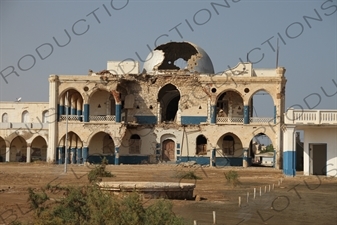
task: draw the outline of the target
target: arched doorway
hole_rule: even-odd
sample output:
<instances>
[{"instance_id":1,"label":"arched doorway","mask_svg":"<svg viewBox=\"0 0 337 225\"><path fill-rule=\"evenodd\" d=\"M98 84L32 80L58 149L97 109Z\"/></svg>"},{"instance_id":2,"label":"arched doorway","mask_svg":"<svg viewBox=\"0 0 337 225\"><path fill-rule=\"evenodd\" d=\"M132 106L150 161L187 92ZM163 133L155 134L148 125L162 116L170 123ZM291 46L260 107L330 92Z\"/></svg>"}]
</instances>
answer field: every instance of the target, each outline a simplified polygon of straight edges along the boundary
<instances>
[{"instance_id":1,"label":"arched doorway","mask_svg":"<svg viewBox=\"0 0 337 225\"><path fill-rule=\"evenodd\" d=\"M207 140L205 136L203 135L199 135L196 140L196 155L206 155L207 153Z\"/></svg>"},{"instance_id":2,"label":"arched doorway","mask_svg":"<svg viewBox=\"0 0 337 225\"><path fill-rule=\"evenodd\" d=\"M0 162L5 162L6 160L6 144L5 140L1 137L0 138Z\"/></svg>"},{"instance_id":3,"label":"arched doorway","mask_svg":"<svg viewBox=\"0 0 337 225\"><path fill-rule=\"evenodd\" d=\"M175 142L171 139L167 139L163 141L162 146L162 161L166 161L164 162L170 161L174 161L175 159Z\"/></svg>"},{"instance_id":4,"label":"arched doorway","mask_svg":"<svg viewBox=\"0 0 337 225\"><path fill-rule=\"evenodd\" d=\"M104 132L98 132L91 138L89 143L88 162L93 163L100 163L103 158L105 157L108 161L109 164L114 164L115 145L113 140L109 134Z\"/></svg>"},{"instance_id":5,"label":"arched doorway","mask_svg":"<svg viewBox=\"0 0 337 225\"><path fill-rule=\"evenodd\" d=\"M254 136L250 142L249 150L248 153L248 157L252 158L253 164L254 165L270 166L274 166L275 162L275 152L273 144L269 136L264 133L259 133Z\"/></svg>"},{"instance_id":6,"label":"arched doorway","mask_svg":"<svg viewBox=\"0 0 337 225\"><path fill-rule=\"evenodd\" d=\"M18 136L12 140L10 147L10 162L26 162L27 156L27 143L25 139L20 136Z\"/></svg>"},{"instance_id":7,"label":"arched doorway","mask_svg":"<svg viewBox=\"0 0 337 225\"><path fill-rule=\"evenodd\" d=\"M45 139L40 136L37 136L33 141L31 145L31 161L46 161L47 149L47 144L45 140Z\"/></svg>"},{"instance_id":8,"label":"arched doorway","mask_svg":"<svg viewBox=\"0 0 337 225\"><path fill-rule=\"evenodd\" d=\"M129 154L140 154L141 146L141 139L139 135L135 134L134 134L130 137L129 144Z\"/></svg>"},{"instance_id":9,"label":"arched doorway","mask_svg":"<svg viewBox=\"0 0 337 225\"><path fill-rule=\"evenodd\" d=\"M243 104L243 100L240 94L234 91L226 91L221 94L217 99L217 106L216 110L217 116L217 123L243 123L243 110L244 106Z\"/></svg>"},{"instance_id":10,"label":"arched doorway","mask_svg":"<svg viewBox=\"0 0 337 225\"><path fill-rule=\"evenodd\" d=\"M176 119L177 112L179 107L180 94L179 90L175 86L171 84L168 84L163 87L160 90L158 94L158 103L159 101L161 111L160 116L160 121L162 122L166 122L175 121Z\"/></svg>"}]
</instances>

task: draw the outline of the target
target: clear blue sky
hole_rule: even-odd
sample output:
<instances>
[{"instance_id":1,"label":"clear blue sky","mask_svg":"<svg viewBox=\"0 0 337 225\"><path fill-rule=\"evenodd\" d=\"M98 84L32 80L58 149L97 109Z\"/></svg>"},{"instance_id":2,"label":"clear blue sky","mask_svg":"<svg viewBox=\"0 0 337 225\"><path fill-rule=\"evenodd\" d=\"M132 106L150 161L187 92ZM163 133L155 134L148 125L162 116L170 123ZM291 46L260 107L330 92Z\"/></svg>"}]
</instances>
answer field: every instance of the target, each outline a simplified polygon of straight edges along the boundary
<instances>
[{"instance_id":1,"label":"clear blue sky","mask_svg":"<svg viewBox=\"0 0 337 225\"><path fill-rule=\"evenodd\" d=\"M247 61L247 53L254 49L249 55L252 62L257 62L264 53L262 61L254 64L254 68L274 68L276 64L276 55L267 41L276 48L278 32L285 42L279 39L279 65L287 68L286 106L299 105L304 108L337 109L337 5L337 1L274 1L270 0L260 1L251 1L243 0L236 2L228 0L228 7L218 5L226 5L226 1L128 1L124 0L116 1L5 1L1 0L0 7L0 70L6 78L8 83L0 75L0 101L13 101L18 97L22 97L22 101L48 101L48 78L50 74L63 74L86 75L89 69L96 71L106 69L107 60L123 60L129 58L140 61L137 54L143 59L149 54L148 44L152 50L159 35L165 35L158 39L157 45L171 41L190 41L202 47L209 55L217 72L235 66L240 60ZM62 45L67 45L63 47L58 46L53 37ZM65 29L71 37L69 44ZM11 74L13 67L19 75ZM322 89L329 95L336 94L330 98L325 95Z\"/></svg>"}]
</instances>

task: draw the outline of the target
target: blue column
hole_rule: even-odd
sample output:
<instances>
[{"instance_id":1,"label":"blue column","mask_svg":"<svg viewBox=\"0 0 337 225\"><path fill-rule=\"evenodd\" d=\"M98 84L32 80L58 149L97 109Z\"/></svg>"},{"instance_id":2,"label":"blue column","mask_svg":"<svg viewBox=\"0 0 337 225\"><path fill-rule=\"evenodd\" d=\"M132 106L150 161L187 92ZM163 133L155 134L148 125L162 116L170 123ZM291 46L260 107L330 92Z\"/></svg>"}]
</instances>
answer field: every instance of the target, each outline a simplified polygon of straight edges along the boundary
<instances>
[{"instance_id":1,"label":"blue column","mask_svg":"<svg viewBox=\"0 0 337 225\"><path fill-rule=\"evenodd\" d=\"M82 162L81 163L82 159L82 148L77 148L77 155L76 153L77 161L76 159L77 163L77 164L81 164Z\"/></svg>"},{"instance_id":2,"label":"blue column","mask_svg":"<svg viewBox=\"0 0 337 225\"><path fill-rule=\"evenodd\" d=\"M77 113L77 109L75 108L71 108L71 115L76 115Z\"/></svg>"},{"instance_id":3,"label":"blue column","mask_svg":"<svg viewBox=\"0 0 337 225\"><path fill-rule=\"evenodd\" d=\"M57 114L57 120L59 121L60 120L60 116L65 114L63 114L64 112L64 106L58 104L58 106L57 111L58 109Z\"/></svg>"},{"instance_id":4,"label":"blue column","mask_svg":"<svg viewBox=\"0 0 337 225\"><path fill-rule=\"evenodd\" d=\"M115 108L116 123L117 122L121 122L121 110L122 106L121 103L116 103Z\"/></svg>"},{"instance_id":5,"label":"blue column","mask_svg":"<svg viewBox=\"0 0 337 225\"><path fill-rule=\"evenodd\" d=\"M214 147L212 150L212 155L211 159L212 161L212 165L213 167L216 166L216 150Z\"/></svg>"},{"instance_id":6,"label":"blue column","mask_svg":"<svg viewBox=\"0 0 337 225\"><path fill-rule=\"evenodd\" d=\"M290 176L295 176L296 174L296 151L292 150L285 150L283 154L283 171L285 175Z\"/></svg>"},{"instance_id":7,"label":"blue column","mask_svg":"<svg viewBox=\"0 0 337 225\"><path fill-rule=\"evenodd\" d=\"M65 146L61 147L61 155L60 153L61 158L60 161L61 159L61 164L65 163L65 147L63 147Z\"/></svg>"},{"instance_id":8,"label":"blue column","mask_svg":"<svg viewBox=\"0 0 337 225\"><path fill-rule=\"evenodd\" d=\"M70 155L71 150L69 147L67 150L67 164L70 164L71 160L69 159L71 158Z\"/></svg>"},{"instance_id":9,"label":"blue column","mask_svg":"<svg viewBox=\"0 0 337 225\"><path fill-rule=\"evenodd\" d=\"M250 106L246 105L244 107L244 124L249 124L249 119L250 121L249 114L249 107Z\"/></svg>"},{"instance_id":10,"label":"blue column","mask_svg":"<svg viewBox=\"0 0 337 225\"><path fill-rule=\"evenodd\" d=\"M76 148L71 148L71 163L74 164L76 163Z\"/></svg>"},{"instance_id":11,"label":"blue column","mask_svg":"<svg viewBox=\"0 0 337 225\"><path fill-rule=\"evenodd\" d=\"M82 110L77 110L77 114L80 122L81 121L82 123L82 119L83 120L81 116L82 116Z\"/></svg>"},{"instance_id":12,"label":"blue column","mask_svg":"<svg viewBox=\"0 0 337 225\"><path fill-rule=\"evenodd\" d=\"M215 124L216 122L216 105L211 105L210 112L210 120L211 124Z\"/></svg>"},{"instance_id":13,"label":"blue column","mask_svg":"<svg viewBox=\"0 0 337 225\"><path fill-rule=\"evenodd\" d=\"M88 147L83 147L82 149L82 153L83 163L86 163L87 161L87 160L89 149Z\"/></svg>"},{"instance_id":14,"label":"blue column","mask_svg":"<svg viewBox=\"0 0 337 225\"><path fill-rule=\"evenodd\" d=\"M276 121L277 109L276 105L274 105L274 124L276 124Z\"/></svg>"},{"instance_id":15,"label":"blue column","mask_svg":"<svg viewBox=\"0 0 337 225\"><path fill-rule=\"evenodd\" d=\"M84 122L89 122L89 110L90 112L89 104L84 104L84 110L83 114L84 118Z\"/></svg>"},{"instance_id":16,"label":"blue column","mask_svg":"<svg viewBox=\"0 0 337 225\"><path fill-rule=\"evenodd\" d=\"M119 147L115 147L115 165L119 165Z\"/></svg>"}]
</instances>

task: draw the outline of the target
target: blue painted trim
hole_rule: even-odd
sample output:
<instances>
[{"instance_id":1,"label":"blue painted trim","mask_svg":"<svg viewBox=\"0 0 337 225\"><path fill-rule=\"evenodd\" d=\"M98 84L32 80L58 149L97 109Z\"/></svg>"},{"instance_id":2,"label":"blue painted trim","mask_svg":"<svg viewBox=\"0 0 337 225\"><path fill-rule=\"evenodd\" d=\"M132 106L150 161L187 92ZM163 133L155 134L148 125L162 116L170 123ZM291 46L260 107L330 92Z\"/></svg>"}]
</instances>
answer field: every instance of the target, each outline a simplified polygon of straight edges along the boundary
<instances>
[{"instance_id":1,"label":"blue painted trim","mask_svg":"<svg viewBox=\"0 0 337 225\"><path fill-rule=\"evenodd\" d=\"M154 116L144 115L135 115L135 117L137 121L138 124L156 124L157 122L157 117L153 115Z\"/></svg>"},{"instance_id":2,"label":"blue painted trim","mask_svg":"<svg viewBox=\"0 0 337 225\"><path fill-rule=\"evenodd\" d=\"M60 104L57 104L57 121L58 123L60 121L61 111L62 113L61 109L62 111Z\"/></svg>"},{"instance_id":3,"label":"blue painted trim","mask_svg":"<svg viewBox=\"0 0 337 225\"><path fill-rule=\"evenodd\" d=\"M120 163L127 164L141 164L143 160L148 162L149 160L149 156L120 156L119 161Z\"/></svg>"},{"instance_id":4,"label":"blue painted trim","mask_svg":"<svg viewBox=\"0 0 337 225\"><path fill-rule=\"evenodd\" d=\"M60 105L60 115L65 115L65 106L64 105Z\"/></svg>"},{"instance_id":5,"label":"blue painted trim","mask_svg":"<svg viewBox=\"0 0 337 225\"><path fill-rule=\"evenodd\" d=\"M122 105L120 103L116 103L115 106L115 110L116 122L121 122L121 112L122 114L121 110L122 112L121 108L122 110Z\"/></svg>"},{"instance_id":6,"label":"blue painted trim","mask_svg":"<svg viewBox=\"0 0 337 225\"><path fill-rule=\"evenodd\" d=\"M246 105L244 107L244 124L249 124L249 107L250 106Z\"/></svg>"},{"instance_id":7,"label":"blue painted trim","mask_svg":"<svg viewBox=\"0 0 337 225\"><path fill-rule=\"evenodd\" d=\"M210 157L197 157L181 156L177 156L177 160L176 163L186 162L191 161L196 161L197 164L204 165L209 165L210 163Z\"/></svg>"},{"instance_id":8,"label":"blue painted trim","mask_svg":"<svg viewBox=\"0 0 337 225\"><path fill-rule=\"evenodd\" d=\"M82 120L82 110L77 110L77 114L79 118L79 122L80 120L82 122L83 118Z\"/></svg>"},{"instance_id":9,"label":"blue painted trim","mask_svg":"<svg viewBox=\"0 0 337 225\"><path fill-rule=\"evenodd\" d=\"M181 124L186 125L197 125L201 123L202 122L207 122L207 116L181 116Z\"/></svg>"},{"instance_id":10,"label":"blue painted trim","mask_svg":"<svg viewBox=\"0 0 337 225\"><path fill-rule=\"evenodd\" d=\"M71 148L72 157L71 158L71 162L72 164L76 164L76 148Z\"/></svg>"},{"instance_id":11,"label":"blue painted trim","mask_svg":"<svg viewBox=\"0 0 337 225\"><path fill-rule=\"evenodd\" d=\"M87 162L95 164L101 164L103 158L107 158L106 159L109 165L110 164L114 164L115 162L115 156L113 155L104 155L98 154L100 155L89 155L87 158Z\"/></svg>"},{"instance_id":12,"label":"blue painted trim","mask_svg":"<svg viewBox=\"0 0 337 225\"><path fill-rule=\"evenodd\" d=\"M213 124L217 123L216 122L216 105L211 105L210 108L210 122Z\"/></svg>"},{"instance_id":13,"label":"blue painted trim","mask_svg":"<svg viewBox=\"0 0 337 225\"><path fill-rule=\"evenodd\" d=\"M290 176L295 176L296 174L296 151L290 150L288 151L284 151L283 154L283 171L285 175Z\"/></svg>"},{"instance_id":14,"label":"blue painted trim","mask_svg":"<svg viewBox=\"0 0 337 225\"><path fill-rule=\"evenodd\" d=\"M82 162L82 148L77 148L76 159L77 164L81 164Z\"/></svg>"},{"instance_id":15,"label":"blue painted trim","mask_svg":"<svg viewBox=\"0 0 337 225\"><path fill-rule=\"evenodd\" d=\"M84 122L89 122L89 113L90 109L89 104L84 104L84 110L83 114L84 118Z\"/></svg>"},{"instance_id":16,"label":"blue painted trim","mask_svg":"<svg viewBox=\"0 0 337 225\"><path fill-rule=\"evenodd\" d=\"M115 147L115 165L119 165L119 147Z\"/></svg>"},{"instance_id":17,"label":"blue painted trim","mask_svg":"<svg viewBox=\"0 0 337 225\"><path fill-rule=\"evenodd\" d=\"M77 115L77 109L75 108L71 108L71 115Z\"/></svg>"},{"instance_id":18,"label":"blue painted trim","mask_svg":"<svg viewBox=\"0 0 337 225\"><path fill-rule=\"evenodd\" d=\"M71 150L72 149L68 148L67 153L67 164L70 164L71 160L70 157L71 159L71 153L70 155Z\"/></svg>"},{"instance_id":19,"label":"blue painted trim","mask_svg":"<svg viewBox=\"0 0 337 225\"><path fill-rule=\"evenodd\" d=\"M216 162L216 166L242 166L243 164L243 158L241 157L216 157L215 162Z\"/></svg>"},{"instance_id":20,"label":"blue painted trim","mask_svg":"<svg viewBox=\"0 0 337 225\"><path fill-rule=\"evenodd\" d=\"M180 150L176 150L176 154L179 155L180 155Z\"/></svg>"},{"instance_id":21,"label":"blue painted trim","mask_svg":"<svg viewBox=\"0 0 337 225\"><path fill-rule=\"evenodd\" d=\"M175 147L179 149L180 147L180 143L177 143L177 147Z\"/></svg>"},{"instance_id":22,"label":"blue painted trim","mask_svg":"<svg viewBox=\"0 0 337 225\"><path fill-rule=\"evenodd\" d=\"M82 149L82 153L83 163L87 162L88 155L89 151L89 148L87 147L83 147Z\"/></svg>"},{"instance_id":23,"label":"blue painted trim","mask_svg":"<svg viewBox=\"0 0 337 225\"><path fill-rule=\"evenodd\" d=\"M277 109L276 105L274 105L274 124L276 124L276 119Z\"/></svg>"},{"instance_id":24,"label":"blue painted trim","mask_svg":"<svg viewBox=\"0 0 337 225\"><path fill-rule=\"evenodd\" d=\"M216 148L212 149L212 166L216 166L216 149L214 149Z\"/></svg>"}]
</instances>

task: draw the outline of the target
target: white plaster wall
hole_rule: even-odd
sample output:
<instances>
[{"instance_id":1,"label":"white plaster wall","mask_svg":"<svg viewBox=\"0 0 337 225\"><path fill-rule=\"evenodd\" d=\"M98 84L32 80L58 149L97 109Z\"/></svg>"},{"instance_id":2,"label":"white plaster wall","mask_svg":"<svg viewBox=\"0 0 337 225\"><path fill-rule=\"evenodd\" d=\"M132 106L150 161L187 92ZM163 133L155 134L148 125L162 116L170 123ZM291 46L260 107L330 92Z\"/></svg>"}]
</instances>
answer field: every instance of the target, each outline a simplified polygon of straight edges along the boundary
<instances>
[{"instance_id":1,"label":"white plaster wall","mask_svg":"<svg viewBox=\"0 0 337 225\"><path fill-rule=\"evenodd\" d=\"M321 144L326 143L327 145L327 176L337 176L337 129L336 127L326 128L317 128L312 127L314 128L307 128L303 129L304 131L304 152L303 156L304 160L304 175L310 175L310 169L312 166L310 162L309 149L309 144Z\"/></svg>"},{"instance_id":2,"label":"white plaster wall","mask_svg":"<svg viewBox=\"0 0 337 225\"><path fill-rule=\"evenodd\" d=\"M130 155L134 156L139 155L155 155L156 145L156 136L153 132L153 129L145 128L143 129L131 129L126 131L125 135L122 140L122 142L120 148L120 155ZM129 143L130 137L134 134L136 134L140 136L141 142L141 147L140 154L129 154Z\"/></svg>"}]
</instances>

